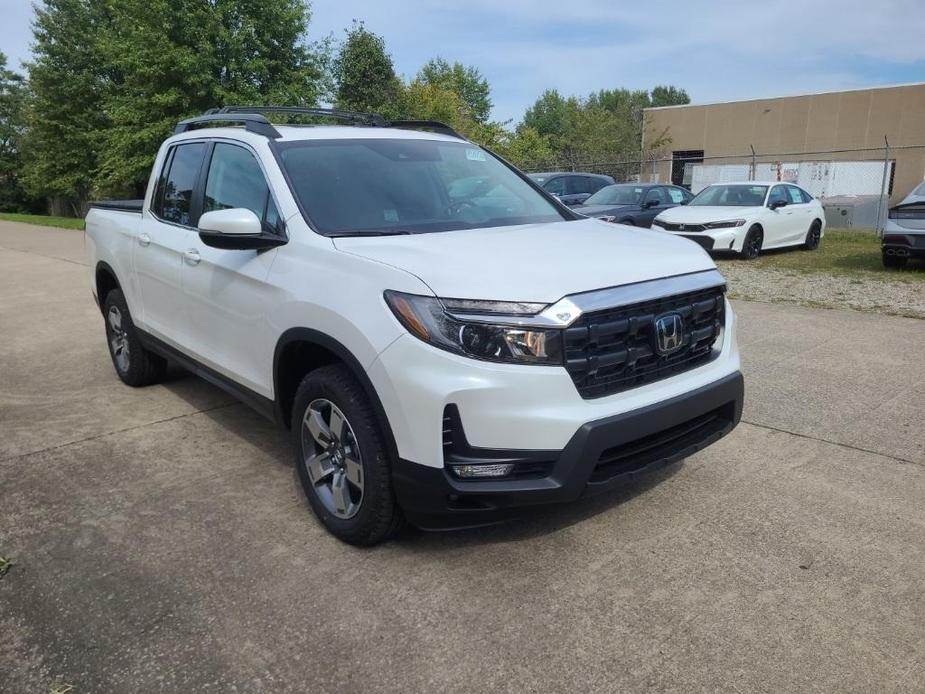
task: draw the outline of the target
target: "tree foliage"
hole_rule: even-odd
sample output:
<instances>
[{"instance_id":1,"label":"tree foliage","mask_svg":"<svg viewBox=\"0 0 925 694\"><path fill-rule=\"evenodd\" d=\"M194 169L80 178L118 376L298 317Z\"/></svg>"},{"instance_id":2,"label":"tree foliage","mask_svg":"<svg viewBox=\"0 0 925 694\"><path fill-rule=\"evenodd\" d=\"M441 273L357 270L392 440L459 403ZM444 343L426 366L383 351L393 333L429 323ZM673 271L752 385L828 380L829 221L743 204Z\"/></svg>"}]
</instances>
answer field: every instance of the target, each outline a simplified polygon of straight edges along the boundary
<instances>
[{"instance_id":1,"label":"tree foliage","mask_svg":"<svg viewBox=\"0 0 925 694\"><path fill-rule=\"evenodd\" d=\"M643 128L643 110L650 107L689 103L689 98L685 90L672 86L658 86L649 92L643 90L607 89L594 92L585 98L565 97L555 90L546 90L526 112L521 128L531 128L542 136L548 137L555 159L572 164L608 162L639 158ZM665 144L662 138L654 142L647 143L647 148L652 149Z\"/></svg>"},{"instance_id":2,"label":"tree foliage","mask_svg":"<svg viewBox=\"0 0 925 694\"><path fill-rule=\"evenodd\" d=\"M27 196L23 190L20 179L21 159L21 143L25 128L25 114L28 91L22 75L7 69L7 56L0 51L0 211L19 211L27 206Z\"/></svg>"},{"instance_id":3,"label":"tree foliage","mask_svg":"<svg viewBox=\"0 0 925 694\"><path fill-rule=\"evenodd\" d=\"M333 69L336 86L335 106L347 110L382 113L386 115L395 115L401 97L402 85L395 72L391 57L386 51L384 38L367 30L362 22L354 21L333 62Z\"/></svg>"},{"instance_id":4,"label":"tree foliage","mask_svg":"<svg viewBox=\"0 0 925 694\"><path fill-rule=\"evenodd\" d=\"M179 120L212 107L233 104L314 104L323 93L324 48L308 46L304 41L309 14L302 0L45 0L36 10L34 61L28 69L36 98L26 146L30 154L26 177L33 194L66 198L76 212L91 194L141 192L159 145Z\"/></svg>"},{"instance_id":5,"label":"tree foliage","mask_svg":"<svg viewBox=\"0 0 925 694\"><path fill-rule=\"evenodd\" d=\"M441 87L458 95L467 112L466 116L477 123L486 124L489 120L492 106L489 84L476 67L464 65L458 62L451 64L441 57L436 57L425 64L417 74L416 81L426 85Z\"/></svg>"}]
</instances>

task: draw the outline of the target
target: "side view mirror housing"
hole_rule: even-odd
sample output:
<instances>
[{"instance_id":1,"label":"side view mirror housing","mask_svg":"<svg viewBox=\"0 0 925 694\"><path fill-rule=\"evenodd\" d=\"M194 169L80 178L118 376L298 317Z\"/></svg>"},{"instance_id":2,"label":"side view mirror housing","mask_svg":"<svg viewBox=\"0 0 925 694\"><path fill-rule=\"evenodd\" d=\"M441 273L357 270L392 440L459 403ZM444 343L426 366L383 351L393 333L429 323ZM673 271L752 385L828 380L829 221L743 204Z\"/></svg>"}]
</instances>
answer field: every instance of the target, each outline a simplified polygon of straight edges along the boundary
<instances>
[{"instance_id":1,"label":"side view mirror housing","mask_svg":"<svg viewBox=\"0 0 925 694\"><path fill-rule=\"evenodd\" d=\"M778 199L773 201L769 203L769 207L772 211L782 207L786 206L788 204L786 200L782 200Z\"/></svg>"},{"instance_id":2,"label":"side view mirror housing","mask_svg":"<svg viewBox=\"0 0 925 694\"><path fill-rule=\"evenodd\" d=\"M657 206L659 204L658 200L653 199L649 199L644 202L643 206L646 210L647 209Z\"/></svg>"},{"instance_id":3,"label":"side view mirror housing","mask_svg":"<svg viewBox=\"0 0 925 694\"><path fill-rule=\"evenodd\" d=\"M682 205L687 205L689 204L689 200L685 199L682 199L679 204Z\"/></svg>"},{"instance_id":4,"label":"side view mirror housing","mask_svg":"<svg viewBox=\"0 0 925 694\"><path fill-rule=\"evenodd\" d=\"M207 212L201 215L198 225L199 235L204 244L211 247L229 250L262 250L286 244L286 239L279 235L265 232L261 221L253 211L243 208L231 208Z\"/></svg>"}]
</instances>

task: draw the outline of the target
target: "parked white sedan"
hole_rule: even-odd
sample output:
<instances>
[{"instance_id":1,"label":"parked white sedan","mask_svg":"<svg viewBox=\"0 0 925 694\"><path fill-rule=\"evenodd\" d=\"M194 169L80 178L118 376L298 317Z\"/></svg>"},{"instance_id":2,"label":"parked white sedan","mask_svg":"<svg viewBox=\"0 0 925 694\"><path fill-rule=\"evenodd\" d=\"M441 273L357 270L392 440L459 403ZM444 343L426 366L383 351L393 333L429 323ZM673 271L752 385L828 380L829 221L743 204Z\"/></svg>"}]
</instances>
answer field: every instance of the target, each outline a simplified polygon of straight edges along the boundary
<instances>
[{"instance_id":1,"label":"parked white sedan","mask_svg":"<svg viewBox=\"0 0 925 694\"><path fill-rule=\"evenodd\" d=\"M774 182L716 183L704 189L686 205L665 210L653 220L652 226L695 241L708 251L735 251L743 258L754 259L764 249L797 246L810 250L817 248L824 232L825 220L822 205L806 191L794 184Z\"/></svg>"}]
</instances>

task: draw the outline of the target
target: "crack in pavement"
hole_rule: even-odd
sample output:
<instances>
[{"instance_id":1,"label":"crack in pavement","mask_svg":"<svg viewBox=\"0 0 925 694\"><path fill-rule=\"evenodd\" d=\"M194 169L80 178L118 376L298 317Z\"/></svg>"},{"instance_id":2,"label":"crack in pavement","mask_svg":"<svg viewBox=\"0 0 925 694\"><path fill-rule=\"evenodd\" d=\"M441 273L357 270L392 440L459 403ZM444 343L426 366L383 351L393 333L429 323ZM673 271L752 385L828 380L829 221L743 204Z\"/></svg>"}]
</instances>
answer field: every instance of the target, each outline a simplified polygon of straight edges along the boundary
<instances>
[{"instance_id":1,"label":"crack in pavement","mask_svg":"<svg viewBox=\"0 0 925 694\"><path fill-rule=\"evenodd\" d=\"M925 463L904 458L890 454L845 443L801 433L773 426L750 421L743 418L740 421L745 424L768 430L791 435L796 437L833 445L851 450L875 455L902 463L923 466Z\"/></svg>"},{"instance_id":2,"label":"crack in pavement","mask_svg":"<svg viewBox=\"0 0 925 694\"><path fill-rule=\"evenodd\" d=\"M40 449L17 454L0 459L1 464L30 456L48 452L90 441L101 439L109 436L177 420L187 417L244 404L237 401L232 402L219 405L213 407L194 411L130 426L120 429L95 434L78 440L70 441Z\"/></svg>"}]
</instances>

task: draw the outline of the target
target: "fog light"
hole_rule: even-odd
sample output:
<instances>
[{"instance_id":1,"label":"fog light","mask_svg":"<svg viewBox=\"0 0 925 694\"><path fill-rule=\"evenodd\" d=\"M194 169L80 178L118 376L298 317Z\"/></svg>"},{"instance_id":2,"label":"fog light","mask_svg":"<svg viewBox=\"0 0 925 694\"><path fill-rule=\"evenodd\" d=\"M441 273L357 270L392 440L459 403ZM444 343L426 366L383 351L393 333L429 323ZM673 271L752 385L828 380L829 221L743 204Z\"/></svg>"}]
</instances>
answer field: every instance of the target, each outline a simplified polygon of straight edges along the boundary
<instances>
[{"instance_id":1,"label":"fog light","mask_svg":"<svg viewBox=\"0 0 925 694\"><path fill-rule=\"evenodd\" d=\"M475 465L467 464L450 466L456 476L460 478L493 478L504 477L510 474L514 469L514 463L507 463L503 464L486 464Z\"/></svg>"}]
</instances>

